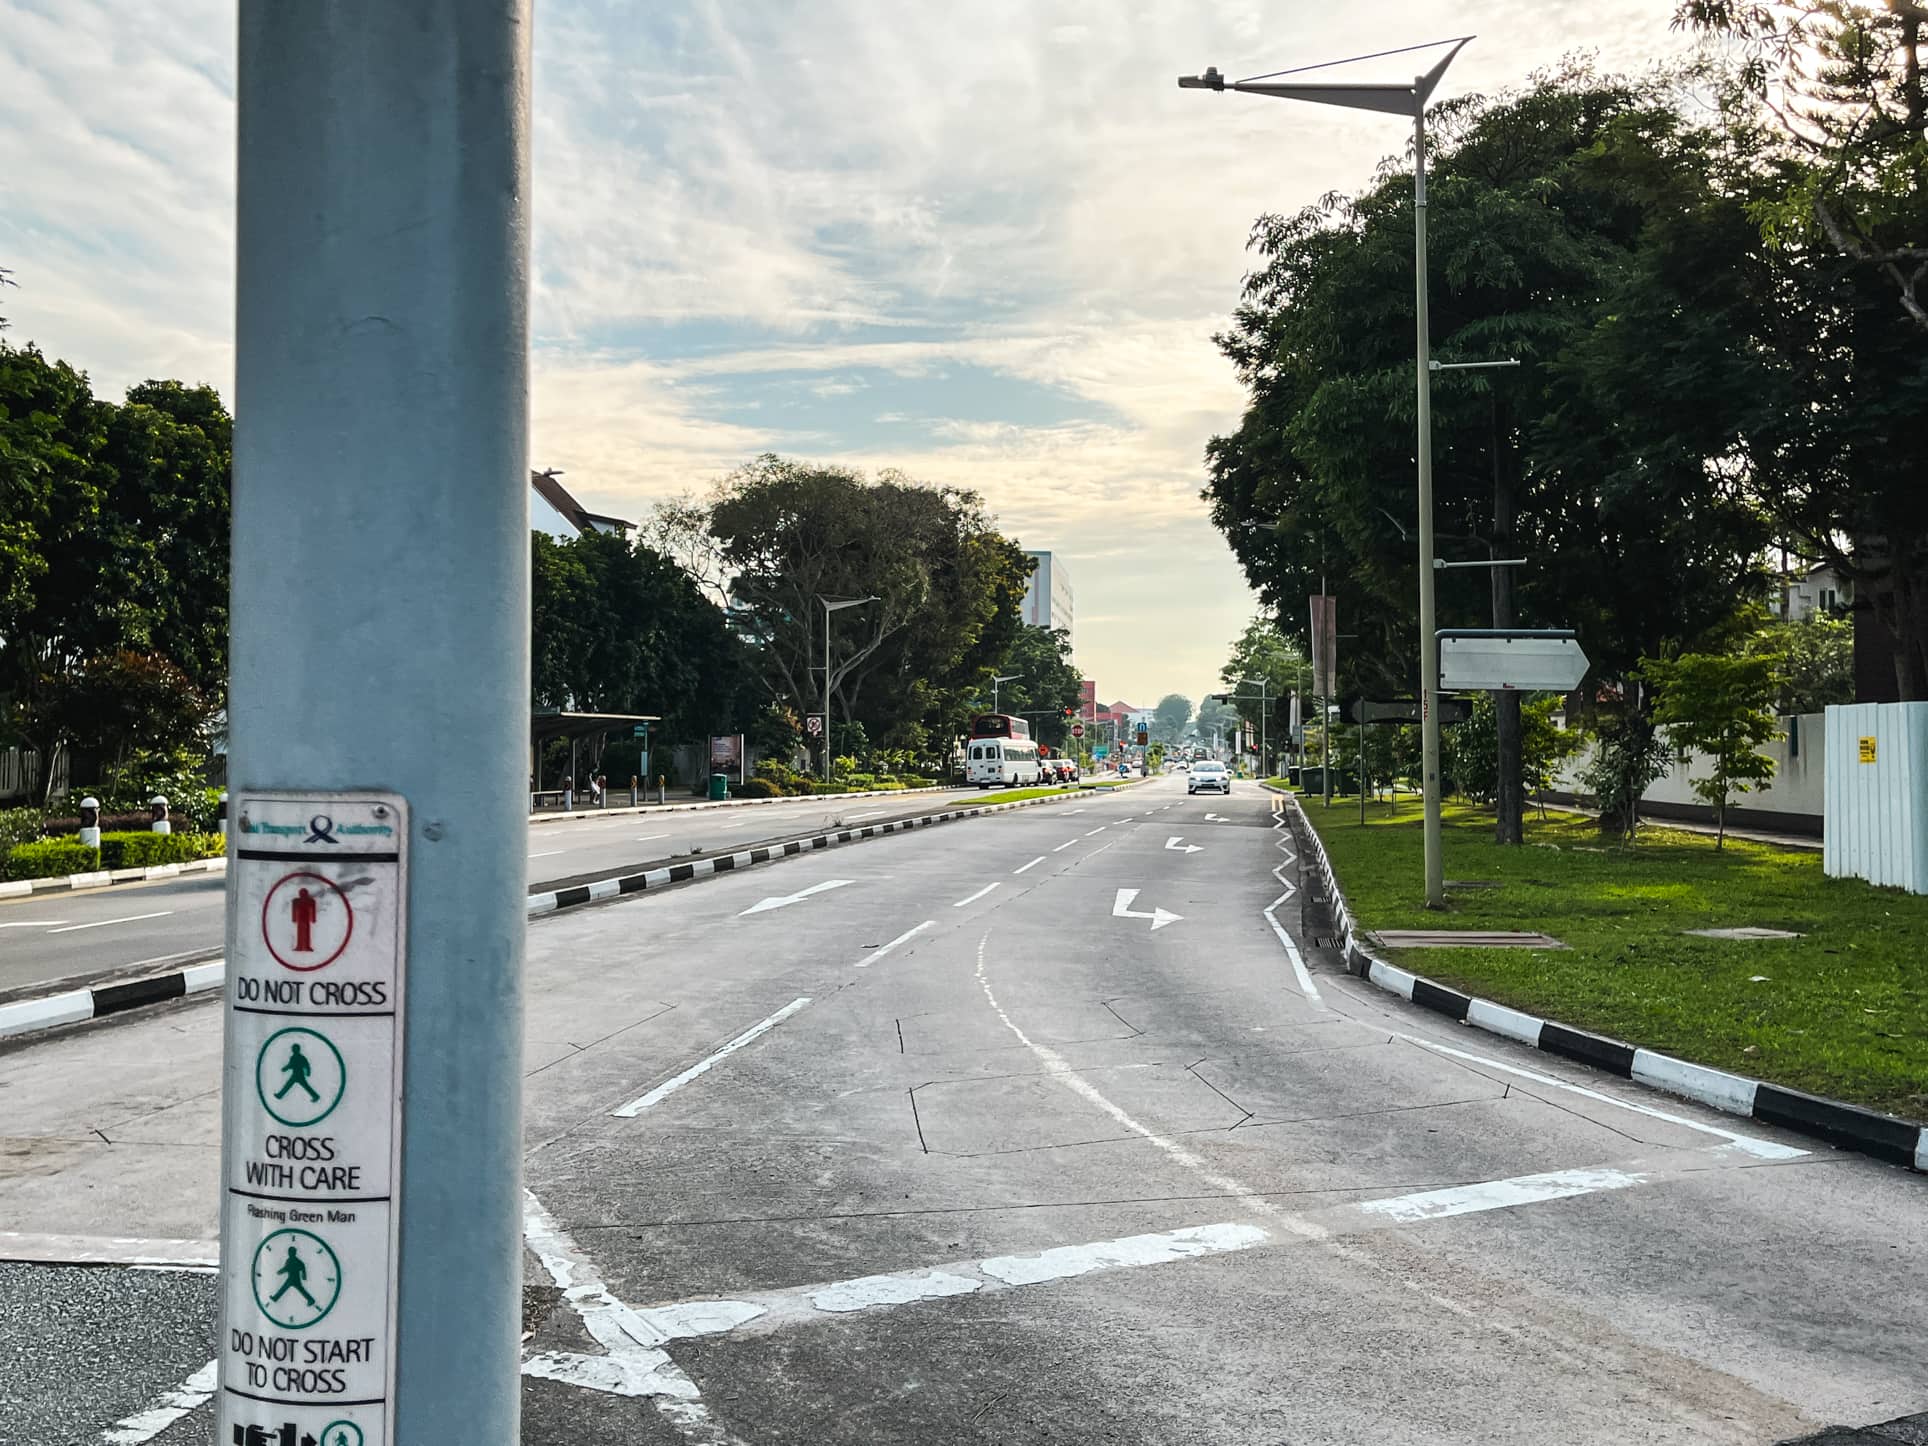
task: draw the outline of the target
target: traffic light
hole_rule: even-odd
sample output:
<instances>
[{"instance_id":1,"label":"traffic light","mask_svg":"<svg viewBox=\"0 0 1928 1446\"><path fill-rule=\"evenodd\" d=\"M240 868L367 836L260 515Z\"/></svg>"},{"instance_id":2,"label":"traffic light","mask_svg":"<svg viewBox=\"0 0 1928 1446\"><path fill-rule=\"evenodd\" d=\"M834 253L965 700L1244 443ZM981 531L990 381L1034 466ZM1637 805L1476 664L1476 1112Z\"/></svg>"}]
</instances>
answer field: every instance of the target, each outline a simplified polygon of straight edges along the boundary
<instances>
[{"instance_id":1,"label":"traffic light","mask_svg":"<svg viewBox=\"0 0 1928 1446\"><path fill-rule=\"evenodd\" d=\"M1075 707L1068 705L1061 707L1061 717L1068 719L1075 717L1076 711Z\"/></svg>"}]
</instances>

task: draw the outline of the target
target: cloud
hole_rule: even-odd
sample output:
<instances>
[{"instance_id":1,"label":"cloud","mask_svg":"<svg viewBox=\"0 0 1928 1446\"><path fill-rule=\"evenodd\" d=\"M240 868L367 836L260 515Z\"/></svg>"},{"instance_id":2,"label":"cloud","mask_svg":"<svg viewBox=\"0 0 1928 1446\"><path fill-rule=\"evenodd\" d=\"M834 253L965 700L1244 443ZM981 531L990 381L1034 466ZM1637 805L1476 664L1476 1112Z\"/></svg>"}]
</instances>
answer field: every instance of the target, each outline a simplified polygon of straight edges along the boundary
<instances>
[{"instance_id":1,"label":"cloud","mask_svg":"<svg viewBox=\"0 0 1928 1446\"><path fill-rule=\"evenodd\" d=\"M701 485L763 449L881 468L977 489L1023 541L1065 554L1082 608L1078 655L1107 697L1206 688L1252 602L1197 498L1206 438L1236 424L1243 398L1211 339L1236 302L1252 218L1362 184L1408 137L1392 117L1176 89L1174 76L1213 64L1239 75L1382 48L1395 38L1480 33L1448 75L1448 93L1499 89L1559 60L1574 35L1587 35L1607 66L1637 67L1681 41L1666 30L1674 0L1374 0L1307 10L1248 0L1140 0L1127 11L1064 0L877 6L873 0L694 0L641 7L618 0L546 0L535 9L533 460L568 470L570 487L592 507L637 516L655 498ZM153 374L231 381L234 0L182 0L161 10L129 0L0 0L0 154L6 154L0 257L22 283L7 299L16 340L32 339L90 369L106 392ZM1397 75L1424 58L1391 57L1359 72Z\"/></svg>"}]
</instances>

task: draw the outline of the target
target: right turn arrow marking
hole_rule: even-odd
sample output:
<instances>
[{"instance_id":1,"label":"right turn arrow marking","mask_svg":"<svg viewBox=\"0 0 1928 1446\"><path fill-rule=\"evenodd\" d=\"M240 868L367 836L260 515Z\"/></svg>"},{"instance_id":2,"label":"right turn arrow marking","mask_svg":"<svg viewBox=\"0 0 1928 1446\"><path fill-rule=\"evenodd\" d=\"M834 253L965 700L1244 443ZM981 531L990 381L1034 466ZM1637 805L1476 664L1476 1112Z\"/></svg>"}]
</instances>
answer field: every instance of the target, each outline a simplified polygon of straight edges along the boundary
<instances>
[{"instance_id":1,"label":"right turn arrow marking","mask_svg":"<svg viewBox=\"0 0 1928 1446\"><path fill-rule=\"evenodd\" d=\"M1134 911L1129 907L1140 891L1136 889L1118 889L1116 893L1112 913L1113 917L1147 919L1152 920L1152 930L1155 931L1183 917L1156 907L1152 912Z\"/></svg>"},{"instance_id":2,"label":"right turn arrow marking","mask_svg":"<svg viewBox=\"0 0 1928 1446\"><path fill-rule=\"evenodd\" d=\"M1181 844L1182 836L1173 836L1168 838L1164 846L1165 849L1187 853L1202 851L1202 846Z\"/></svg>"}]
</instances>

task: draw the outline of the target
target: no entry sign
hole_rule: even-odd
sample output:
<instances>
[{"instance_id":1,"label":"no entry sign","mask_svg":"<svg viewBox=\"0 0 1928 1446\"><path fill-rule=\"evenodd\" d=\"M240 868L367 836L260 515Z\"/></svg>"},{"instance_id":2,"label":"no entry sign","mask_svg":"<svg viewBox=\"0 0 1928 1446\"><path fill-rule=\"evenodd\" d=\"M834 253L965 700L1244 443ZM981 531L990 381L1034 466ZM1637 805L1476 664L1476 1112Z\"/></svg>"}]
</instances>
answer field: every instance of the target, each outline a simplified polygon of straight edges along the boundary
<instances>
[{"instance_id":1,"label":"no entry sign","mask_svg":"<svg viewBox=\"0 0 1928 1446\"><path fill-rule=\"evenodd\" d=\"M314 1442L318 1446L391 1446L399 1203L407 809L399 797L369 794L243 794L232 801L234 851L230 866L220 1349L220 1417L216 1441Z\"/></svg>"}]
</instances>

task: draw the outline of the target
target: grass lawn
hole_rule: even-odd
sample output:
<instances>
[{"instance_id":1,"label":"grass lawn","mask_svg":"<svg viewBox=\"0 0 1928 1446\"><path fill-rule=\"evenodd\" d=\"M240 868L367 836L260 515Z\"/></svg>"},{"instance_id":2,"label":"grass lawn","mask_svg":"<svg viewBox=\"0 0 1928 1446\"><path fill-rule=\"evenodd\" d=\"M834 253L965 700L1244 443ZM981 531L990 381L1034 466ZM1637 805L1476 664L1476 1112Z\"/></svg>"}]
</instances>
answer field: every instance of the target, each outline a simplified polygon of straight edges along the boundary
<instances>
[{"instance_id":1,"label":"grass lawn","mask_svg":"<svg viewBox=\"0 0 1928 1446\"><path fill-rule=\"evenodd\" d=\"M1928 898L1823 875L1821 856L1732 840L1717 854L1711 837L1644 826L1631 847L1603 841L1591 820L1574 816L1528 817L1523 848L1496 845L1491 813L1449 800L1445 812L1444 862L1448 880L1489 881L1497 888L1450 890L1445 913L1423 908L1421 812L1418 800L1371 804L1362 828L1356 796L1325 809L1315 798L1302 803L1322 838L1349 904L1363 927L1542 930L1571 946L1565 950L1441 949L1389 951L1403 967L1480 996L1680 1057L1918 1119L1928 1119ZM1784 941L1732 941L1687 936L1683 930L1751 925L1797 931L1806 937Z\"/></svg>"},{"instance_id":2,"label":"grass lawn","mask_svg":"<svg viewBox=\"0 0 1928 1446\"><path fill-rule=\"evenodd\" d=\"M968 804L988 804L1012 802L1065 793L1067 788L1060 786L1048 786L1044 787L1026 787L986 793L974 800L965 800Z\"/></svg>"}]
</instances>

